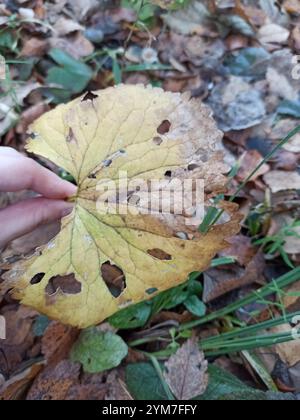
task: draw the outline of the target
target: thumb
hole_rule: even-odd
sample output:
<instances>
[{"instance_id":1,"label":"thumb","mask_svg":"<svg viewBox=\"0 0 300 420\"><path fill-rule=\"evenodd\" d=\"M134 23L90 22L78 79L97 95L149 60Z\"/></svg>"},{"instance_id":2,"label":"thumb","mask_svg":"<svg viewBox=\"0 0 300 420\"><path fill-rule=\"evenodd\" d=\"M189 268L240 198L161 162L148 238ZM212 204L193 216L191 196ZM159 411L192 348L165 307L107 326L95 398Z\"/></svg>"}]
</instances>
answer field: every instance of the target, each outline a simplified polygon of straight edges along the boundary
<instances>
[{"instance_id":1,"label":"thumb","mask_svg":"<svg viewBox=\"0 0 300 420\"><path fill-rule=\"evenodd\" d=\"M8 207L0 211L0 249L6 246L11 241L30 232L40 225L49 223L60 219L70 213L73 208L73 204L60 200L53 200L42 198L36 198L32 199L29 199L14 205Z\"/></svg>"}]
</instances>

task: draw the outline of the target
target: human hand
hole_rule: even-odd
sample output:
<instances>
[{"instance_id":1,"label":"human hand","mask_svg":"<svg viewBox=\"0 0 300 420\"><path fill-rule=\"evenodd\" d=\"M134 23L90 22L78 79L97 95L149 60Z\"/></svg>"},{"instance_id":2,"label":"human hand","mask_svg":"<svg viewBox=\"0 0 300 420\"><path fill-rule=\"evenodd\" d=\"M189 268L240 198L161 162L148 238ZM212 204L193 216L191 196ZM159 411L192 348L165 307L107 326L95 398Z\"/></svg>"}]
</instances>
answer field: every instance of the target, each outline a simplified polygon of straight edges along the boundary
<instances>
[{"instance_id":1,"label":"human hand","mask_svg":"<svg viewBox=\"0 0 300 420\"><path fill-rule=\"evenodd\" d=\"M56 175L33 160L24 156L11 148L5 147L0 147L0 192L15 192L25 190L32 190L41 195L39 197L25 200L0 210L0 249L4 247L11 241L30 232L40 225L52 222L58 220L71 212L74 205L63 200L75 194L77 189L74 185L61 179Z\"/></svg>"}]
</instances>

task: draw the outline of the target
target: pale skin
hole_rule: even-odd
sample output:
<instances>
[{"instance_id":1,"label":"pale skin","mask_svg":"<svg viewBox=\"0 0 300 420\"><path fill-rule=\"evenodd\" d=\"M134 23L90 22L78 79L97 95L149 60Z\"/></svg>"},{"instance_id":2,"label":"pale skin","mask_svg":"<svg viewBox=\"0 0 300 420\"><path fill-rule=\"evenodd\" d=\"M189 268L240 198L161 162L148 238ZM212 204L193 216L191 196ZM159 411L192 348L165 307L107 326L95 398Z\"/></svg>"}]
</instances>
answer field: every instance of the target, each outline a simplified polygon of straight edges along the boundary
<instances>
[{"instance_id":1,"label":"pale skin","mask_svg":"<svg viewBox=\"0 0 300 420\"><path fill-rule=\"evenodd\" d=\"M73 205L65 200L76 193L76 187L72 184L59 178L57 175L40 165L35 161L19 153L14 149L6 147L0 147L0 192L16 192L26 190L30 190L36 192L38 197L24 200L0 210L0 250L8 245L11 241L32 231L40 225L56 221L67 215L72 211Z\"/></svg>"}]
</instances>

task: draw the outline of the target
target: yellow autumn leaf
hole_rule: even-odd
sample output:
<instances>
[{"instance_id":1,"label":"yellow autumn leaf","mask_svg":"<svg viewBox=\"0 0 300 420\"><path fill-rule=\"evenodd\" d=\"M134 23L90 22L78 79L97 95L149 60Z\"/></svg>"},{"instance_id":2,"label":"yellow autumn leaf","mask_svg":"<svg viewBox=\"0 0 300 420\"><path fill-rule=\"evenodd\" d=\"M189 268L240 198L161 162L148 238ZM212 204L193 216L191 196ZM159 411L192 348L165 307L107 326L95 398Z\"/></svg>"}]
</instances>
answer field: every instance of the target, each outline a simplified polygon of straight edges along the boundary
<instances>
[{"instance_id":1,"label":"yellow autumn leaf","mask_svg":"<svg viewBox=\"0 0 300 420\"><path fill-rule=\"evenodd\" d=\"M6 277L6 288L13 287L13 296L26 305L33 307L53 319L82 328L97 324L124 307L151 298L156 294L184 282L190 272L205 270L216 253L226 246L226 238L235 234L239 229L239 217L229 205L227 221L214 227L207 235L201 235L197 230L197 226L186 226L184 215L134 212L100 212L97 204L107 204L102 198L101 185L108 179L115 182L118 190L117 201L139 210L145 205L142 199L136 202L130 190L122 202L122 178L125 173L130 181L156 179L160 180L160 187L174 176L200 178L205 181L205 201L222 190L226 181L222 156L219 151L222 135L217 129L211 115L211 111L197 100L190 100L188 95L169 93L157 88L121 85L117 87L89 94L65 105L61 105L38 119L31 128L32 138L27 146L28 151L47 158L70 173L77 182L78 192L72 214L63 219L60 233L51 242L11 270ZM109 198L114 191L110 187L106 190Z\"/></svg>"}]
</instances>

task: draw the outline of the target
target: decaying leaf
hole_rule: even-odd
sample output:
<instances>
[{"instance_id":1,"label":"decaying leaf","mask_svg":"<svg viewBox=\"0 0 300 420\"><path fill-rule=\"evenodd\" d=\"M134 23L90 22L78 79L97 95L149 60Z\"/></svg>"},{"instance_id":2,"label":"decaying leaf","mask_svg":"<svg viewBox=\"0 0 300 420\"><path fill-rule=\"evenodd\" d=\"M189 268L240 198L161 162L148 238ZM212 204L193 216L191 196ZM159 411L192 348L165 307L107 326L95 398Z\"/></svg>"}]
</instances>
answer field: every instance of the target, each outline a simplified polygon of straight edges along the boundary
<instances>
[{"instance_id":1,"label":"decaying leaf","mask_svg":"<svg viewBox=\"0 0 300 420\"><path fill-rule=\"evenodd\" d=\"M197 34L201 34L205 32L203 24L210 16L210 12L202 1L195 0L190 3L186 8L170 13L163 15L163 19L170 28L174 31L178 33L186 35ZM160 3L164 3L161 0Z\"/></svg>"},{"instance_id":2,"label":"decaying leaf","mask_svg":"<svg viewBox=\"0 0 300 420\"><path fill-rule=\"evenodd\" d=\"M227 246L226 238L234 235L239 229L240 218L234 205L227 208L227 219L212 228L208 234L201 236L196 227L187 226L184 215L164 214L141 214L143 209L143 191L138 191L142 200L136 200L136 193L129 191L124 200L121 175L126 171L129 182L141 179L147 183L152 179L160 180L160 188L167 187L173 177L204 179L207 199L224 189L226 179L222 173L225 169L220 152L221 134L217 129L209 109L196 100L190 100L187 95L167 93L157 87L121 86L89 94L66 105L62 105L38 119L32 127L32 138L27 147L28 151L49 159L69 172L76 180L78 187L74 210L72 214L63 219L61 231L47 246L37 250L32 257L19 263L6 277L5 288L14 287L13 296L53 318L74 326L85 327L97 324L120 309L149 298L160 292L184 282L190 272L205 270L216 253ZM103 205L101 186L106 179L115 180L118 187L118 204L136 212L127 214L99 212L99 201Z\"/></svg>"},{"instance_id":3,"label":"decaying leaf","mask_svg":"<svg viewBox=\"0 0 300 420\"><path fill-rule=\"evenodd\" d=\"M272 44L282 44L286 43L289 37L290 33L287 29L279 25L275 24L268 24L259 29L258 36L258 37L261 43L265 45Z\"/></svg>"},{"instance_id":4,"label":"decaying leaf","mask_svg":"<svg viewBox=\"0 0 300 420\"><path fill-rule=\"evenodd\" d=\"M252 127L262 122L266 114L266 109L260 92L242 78L234 76L230 76L229 80L218 85L213 90L209 102L210 105L214 111L217 120L220 128L224 131L236 130L240 130Z\"/></svg>"},{"instance_id":5,"label":"decaying leaf","mask_svg":"<svg viewBox=\"0 0 300 420\"><path fill-rule=\"evenodd\" d=\"M11 127L17 123L19 117L14 108L18 105L23 105L24 99L34 90L41 86L37 83L32 82L27 84L28 85L21 86L15 89L14 96L8 93L3 97L1 98L0 109L0 136L4 135ZM1 74L0 79L1 81ZM1 62L0 65L1 68Z\"/></svg>"},{"instance_id":6,"label":"decaying leaf","mask_svg":"<svg viewBox=\"0 0 300 420\"><path fill-rule=\"evenodd\" d=\"M296 190L300 189L300 176L297 171L291 172L275 170L265 175L264 178L265 181L272 191L274 193L281 191L291 190L295 189Z\"/></svg>"},{"instance_id":7,"label":"decaying leaf","mask_svg":"<svg viewBox=\"0 0 300 420\"><path fill-rule=\"evenodd\" d=\"M4 383L2 387L0 385L0 400L21 400L26 392L31 383L43 368L45 363L43 362L37 362L23 371L23 372L17 374Z\"/></svg>"},{"instance_id":8,"label":"decaying leaf","mask_svg":"<svg viewBox=\"0 0 300 420\"><path fill-rule=\"evenodd\" d=\"M289 366L294 366L298 363L300 358L299 354L300 348L300 340L298 339L288 343L281 343L276 345L275 347L277 352L282 360L286 362ZM281 325L270 329L271 332L275 334L279 333L288 332L292 329L291 328L289 324L285 324L287 325ZM296 332L297 328L295 328Z\"/></svg>"},{"instance_id":9,"label":"decaying leaf","mask_svg":"<svg viewBox=\"0 0 300 420\"><path fill-rule=\"evenodd\" d=\"M77 384L80 371L80 365L77 363L73 363L68 360L63 360L55 366L47 366L35 379L26 397L27 400L63 400L67 399L68 393L73 386Z\"/></svg>"},{"instance_id":10,"label":"decaying leaf","mask_svg":"<svg viewBox=\"0 0 300 420\"><path fill-rule=\"evenodd\" d=\"M200 351L198 343L195 339L190 339L183 344L183 345L165 364L166 371L164 373L165 378L171 390L177 399L182 400L189 400L203 394L207 388L208 382L208 376L207 372L208 364L205 360L204 353Z\"/></svg>"}]
</instances>

